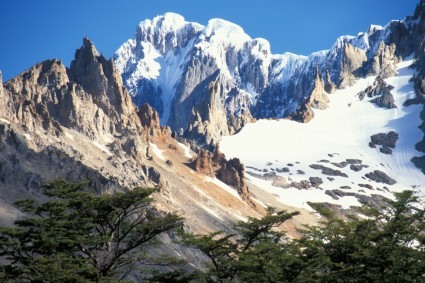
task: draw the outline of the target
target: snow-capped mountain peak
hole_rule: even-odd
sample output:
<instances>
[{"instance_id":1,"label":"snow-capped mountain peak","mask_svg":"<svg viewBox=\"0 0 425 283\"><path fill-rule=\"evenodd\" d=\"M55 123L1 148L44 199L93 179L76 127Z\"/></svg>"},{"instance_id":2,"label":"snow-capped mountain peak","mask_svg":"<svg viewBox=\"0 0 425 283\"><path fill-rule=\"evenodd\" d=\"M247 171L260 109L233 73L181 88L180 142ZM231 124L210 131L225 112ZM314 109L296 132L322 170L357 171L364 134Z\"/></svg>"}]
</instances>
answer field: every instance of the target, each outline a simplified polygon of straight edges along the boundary
<instances>
[{"instance_id":1,"label":"snow-capped mountain peak","mask_svg":"<svg viewBox=\"0 0 425 283\"><path fill-rule=\"evenodd\" d=\"M316 81L326 77L326 83L331 90L334 86L343 88L354 84L358 77L364 75L375 75L396 57L394 48L390 46L396 38L390 36L396 28L401 35L405 28L404 21L392 22L384 27L372 25L367 32L362 32L355 36L340 36L330 49L312 53L308 57L289 53L279 54L271 54L270 44L267 40L259 38L252 39L240 26L222 19L211 19L206 26L186 21L182 16L172 13L168 13L150 20L145 20L138 25L135 37L122 45L113 56L118 69L122 73L123 81L138 106L147 101L157 110L163 123L178 131L183 129L189 137L192 131L200 132L202 137L195 135L198 143L215 143L223 135L231 134L253 118L280 118L288 116L301 109L314 90L315 86L325 86ZM201 122L215 127L213 140L205 138L206 127ZM215 116L222 112L226 113L227 124ZM212 101L213 92L217 96L214 101L219 109L214 109ZM212 88L215 83L219 84L221 88ZM201 109L198 114L196 109Z\"/></svg>"}]
</instances>

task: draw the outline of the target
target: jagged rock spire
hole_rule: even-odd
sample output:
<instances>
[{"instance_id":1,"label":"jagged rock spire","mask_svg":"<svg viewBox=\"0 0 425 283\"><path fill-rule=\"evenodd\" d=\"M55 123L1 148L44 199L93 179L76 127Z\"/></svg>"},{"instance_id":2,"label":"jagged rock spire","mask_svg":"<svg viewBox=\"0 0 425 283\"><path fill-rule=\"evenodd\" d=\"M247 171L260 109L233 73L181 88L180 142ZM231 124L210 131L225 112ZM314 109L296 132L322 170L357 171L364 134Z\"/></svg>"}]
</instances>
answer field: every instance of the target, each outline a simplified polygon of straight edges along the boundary
<instances>
[{"instance_id":1,"label":"jagged rock spire","mask_svg":"<svg viewBox=\"0 0 425 283\"><path fill-rule=\"evenodd\" d=\"M103 56L98 53L93 43L86 37L83 40L83 45L76 51L74 59L71 63L70 69L74 80L84 88L88 93L96 94L100 92L104 89L107 82L111 78L113 71L113 64L111 61L107 61Z\"/></svg>"},{"instance_id":2,"label":"jagged rock spire","mask_svg":"<svg viewBox=\"0 0 425 283\"><path fill-rule=\"evenodd\" d=\"M314 108L323 109L327 109L329 100L325 92L325 88L321 73L320 72L318 67L316 64L315 73L315 77L313 89L311 93L309 101L309 105Z\"/></svg>"}]
</instances>

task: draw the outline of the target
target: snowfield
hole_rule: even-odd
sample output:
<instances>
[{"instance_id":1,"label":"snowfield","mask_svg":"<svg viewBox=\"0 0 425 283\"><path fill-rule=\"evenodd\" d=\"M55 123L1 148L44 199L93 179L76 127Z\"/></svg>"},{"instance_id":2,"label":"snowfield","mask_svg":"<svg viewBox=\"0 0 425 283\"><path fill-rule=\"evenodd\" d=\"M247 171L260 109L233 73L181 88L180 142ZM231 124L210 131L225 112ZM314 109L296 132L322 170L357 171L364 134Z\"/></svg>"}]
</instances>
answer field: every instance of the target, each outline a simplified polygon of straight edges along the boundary
<instances>
[{"instance_id":1,"label":"snowfield","mask_svg":"<svg viewBox=\"0 0 425 283\"><path fill-rule=\"evenodd\" d=\"M425 194L425 175L410 161L412 157L423 155L416 151L414 146L424 136L418 128L421 123L419 116L421 109L420 105L402 106L405 101L415 96L413 85L410 81L414 71L409 68L414 60L406 60L398 64L398 75L385 80L394 87L392 91L397 108L391 109L380 108L368 101L367 97L361 101L357 94L373 83L376 77L360 78L356 84L329 95L331 101L327 110L314 110L315 116L313 120L305 124L287 120L262 120L246 126L236 135L223 137L219 148L229 158L238 157L245 164L250 182L275 196L282 203L311 210L307 202L326 202L340 205L344 208L361 205L355 196L332 197L324 192L328 190L337 190L364 195L378 194L391 197L391 192L415 188ZM272 186L272 182L256 177L267 172L273 172L285 178L288 183L309 180L309 177L320 177L324 183L318 188L301 189ZM379 133L387 133L392 130L399 134L399 138L391 155L382 154L378 148L369 148L370 136ZM364 175L377 170L382 171L398 182L393 185L378 183L369 179ZM347 159L360 159L369 168L363 168L358 172L351 170L349 165L341 168L331 163L341 163ZM313 163L344 172L348 177L323 175L321 171L310 167ZM359 186L359 184L371 184L372 189Z\"/></svg>"}]
</instances>

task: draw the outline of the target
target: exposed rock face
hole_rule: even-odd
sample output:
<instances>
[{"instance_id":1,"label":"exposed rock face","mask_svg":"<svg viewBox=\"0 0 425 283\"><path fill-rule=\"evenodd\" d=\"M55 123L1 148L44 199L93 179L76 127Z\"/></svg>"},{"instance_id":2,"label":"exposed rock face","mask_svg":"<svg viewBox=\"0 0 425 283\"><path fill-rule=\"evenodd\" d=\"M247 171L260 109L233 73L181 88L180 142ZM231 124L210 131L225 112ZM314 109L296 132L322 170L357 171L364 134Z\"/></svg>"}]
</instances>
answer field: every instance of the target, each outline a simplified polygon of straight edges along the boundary
<instances>
[{"instance_id":1,"label":"exposed rock face","mask_svg":"<svg viewBox=\"0 0 425 283\"><path fill-rule=\"evenodd\" d=\"M326 70L326 76L325 87L325 91L330 94L334 93L336 90L336 85L332 82L329 72L329 70Z\"/></svg>"},{"instance_id":2,"label":"exposed rock face","mask_svg":"<svg viewBox=\"0 0 425 283\"><path fill-rule=\"evenodd\" d=\"M27 131L42 129L52 134L58 135L61 126L75 130L93 139L104 140L118 133L122 134L135 135L140 130L134 107L122 84L120 76L115 72L112 61L106 61L103 56L98 54L91 42L85 39L83 47L77 51L75 59L71 64L71 70L67 70L60 60L48 60L38 64L22 74L10 80L5 86L9 96L9 110L6 118L11 119L23 124ZM78 71L85 72L90 69L90 74L80 75Z\"/></svg>"},{"instance_id":3,"label":"exposed rock face","mask_svg":"<svg viewBox=\"0 0 425 283\"><path fill-rule=\"evenodd\" d=\"M245 168L243 164L236 158L229 160L226 159L223 153L220 152L219 146L218 145L213 154L204 149L200 149L197 157L190 165L192 168L201 173L208 176L215 177L222 181L226 184L236 189L244 201L245 201L249 204L254 206L250 198L249 190L245 182Z\"/></svg>"},{"instance_id":4,"label":"exposed rock face","mask_svg":"<svg viewBox=\"0 0 425 283\"><path fill-rule=\"evenodd\" d=\"M93 45L88 39L84 39L83 45L76 53L75 59L71 62L71 69L67 69L60 60L47 60L38 64L7 82L3 92L0 116L4 129L10 127L5 136L15 137L13 142L8 142L10 138L3 141L3 147L8 143L10 148L7 152L21 152L20 156L14 159L23 160L10 168L25 175L30 174L34 182L23 187L39 187L41 181L57 178L73 180L91 179L99 184L93 188L103 187L107 190L112 187L117 189L138 184L146 184L143 172L136 166L136 162L145 160L147 144L142 138L144 131L130 97L123 86L120 75L116 72L113 61L107 60L97 52ZM108 159L109 170L99 165L103 159ZM133 170L136 175L129 176L117 173ZM13 160L13 157L0 154L0 159ZM14 186L21 186L21 181L17 180ZM26 162L32 166L27 168ZM27 177L21 177L24 182ZM117 172L115 176L112 172Z\"/></svg>"},{"instance_id":5,"label":"exposed rock face","mask_svg":"<svg viewBox=\"0 0 425 283\"><path fill-rule=\"evenodd\" d=\"M3 86L2 73L0 69L0 96L4 95L3 94Z\"/></svg>"},{"instance_id":6,"label":"exposed rock face","mask_svg":"<svg viewBox=\"0 0 425 283\"><path fill-rule=\"evenodd\" d=\"M252 201L250 200L250 196L248 188L245 182L245 169L243 165L238 158L233 158L225 163L225 165L219 169L217 173L217 177L225 183L237 189L240 196L247 202L253 205Z\"/></svg>"},{"instance_id":7,"label":"exposed rock face","mask_svg":"<svg viewBox=\"0 0 425 283\"><path fill-rule=\"evenodd\" d=\"M162 126L160 124L160 120L157 111L148 104L144 103L137 111L137 115L140 120L141 125L144 131L143 130L142 136L148 140L150 140L150 137L159 137L164 138L165 135L170 135L171 131L168 127Z\"/></svg>"},{"instance_id":8,"label":"exposed rock face","mask_svg":"<svg viewBox=\"0 0 425 283\"><path fill-rule=\"evenodd\" d=\"M321 75L317 66L316 67L316 76L314 82L314 86L311 94L309 100L308 104L313 108L322 109L322 110L328 108L329 99L327 96L325 92L323 80Z\"/></svg>"},{"instance_id":9,"label":"exposed rock face","mask_svg":"<svg viewBox=\"0 0 425 283\"><path fill-rule=\"evenodd\" d=\"M198 154L197 158L191 164L192 168L199 172L208 176L216 177L215 176L214 164L213 162L211 154L207 151L203 149L201 149Z\"/></svg>"},{"instance_id":10,"label":"exposed rock face","mask_svg":"<svg viewBox=\"0 0 425 283\"><path fill-rule=\"evenodd\" d=\"M3 88L2 73L0 69L0 108L3 109L1 108L5 107L5 102L6 104L4 93Z\"/></svg>"},{"instance_id":11,"label":"exposed rock face","mask_svg":"<svg viewBox=\"0 0 425 283\"><path fill-rule=\"evenodd\" d=\"M314 113L310 106L308 104L304 104L302 105L301 105L299 109L298 109L287 118L289 119L304 123L306 123L310 121L314 118Z\"/></svg>"},{"instance_id":12,"label":"exposed rock face","mask_svg":"<svg viewBox=\"0 0 425 283\"><path fill-rule=\"evenodd\" d=\"M396 75L396 64L398 63L398 59L395 54L396 50L396 44L387 45L381 41L379 45L378 49L375 54L372 58L367 68L366 75L380 75L383 79Z\"/></svg>"},{"instance_id":13,"label":"exposed rock face","mask_svg":"<svg viewBox=\"0 0 425 283\"><path fill-rule=\"evenodd\" d=\"M367 60L366 53L365 51L350 44L346 43L345 42L343 50L343 57L339 77L339 87L342 88L353 85L355 81L355 73L360 72L363 65Z\"/></svg>"},{"instance_id":14,"label":"exposed rock face","mask_svg":"<svg viewBox=\"0 0 425 283\"><path fill-rule=\"evenodd\" d=\"M183 136L188 139L197 141L198 144L203 145L215 144L219 140L222 135L226 135L233 134L246 124L254 121L249 110L246 108L249 102L245 100L240 101L241 97L236 88L232 88L230 92L226 92L225 81L223 75L217 75L217 78L206 86L198 89L206 94L200 94L193 99L201 98L200 101L195 102L195 106L192 106L192 110L189 127ZM180 108L172 117L182 120L182 113L191 113ZM227 108L226 110L223 103L226 99Z\"/></svg>"}]
</instances>

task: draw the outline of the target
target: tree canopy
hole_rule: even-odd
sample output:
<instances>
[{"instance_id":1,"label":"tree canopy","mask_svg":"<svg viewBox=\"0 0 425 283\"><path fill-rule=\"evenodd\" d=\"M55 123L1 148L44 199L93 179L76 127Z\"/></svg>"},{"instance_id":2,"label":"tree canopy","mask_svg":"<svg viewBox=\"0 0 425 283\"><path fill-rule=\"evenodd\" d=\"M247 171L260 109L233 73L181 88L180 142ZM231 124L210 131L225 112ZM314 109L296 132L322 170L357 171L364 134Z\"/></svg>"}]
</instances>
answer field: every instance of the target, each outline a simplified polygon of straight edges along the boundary
<instances>
[{"instance_id":1,"label":"tree canopy","mask_svg":"<svg viewBox=\"0 0 425 283\"><path fill-rule=\"evenodd\" d=\"M7 264L2 265L2 272L0 279L5 281L42 282L93 282L106 281L123 277L130 271L134 269L138 262L144 255L141 250L146 243L150 242L160 234L180 226L182 218L175 214L161 213L153 208L151 195L155 190L138 188L125 192L101 195L97 195L83 190L84 184L72 184L65 181L59 180L46 184L44 194L50 198L47 202L37 203L33 200L25 200L19 201L15 204L29 215L23 219L15 222L16 227L0 228L0 256L7 260Z\"/></svg>"},{"instance_id":2,"label":"tree canopy","mask_svg":"<svg viewBox=\"0 0 425 283\"><path fill-rule=\"evenodd\" d=\"M104 195L96 195L84 190L84 184L72 184L65 181L54 181L45 186L47 201L38 203L33 200L23 200L16 203L19 208L26 212L27 216L15 222L15 227L0 227L0 282L115 282L128 279L127 275L131 273L148 282L425 282L425 233L424 208L418 197L411 191L396 193L393 200L388 200L383 208L363 206L357 214L342 219L323 209L318 209L324 220L317 226L307 226L301 230L302 236L298 239L289 239L279 226L299 213L269 209L267 215L261 218L250 218L244 222L237 222L227 231L218 231L204 235L195 235L176 228L182 227L182 218L175 214L158 212L152 205L152 189L138 188L124 192ZM156 273L147 273L142 263L169 265L155 257L154 241L157 236L175 229L177 242L180 247L194 250L203 255L204 269L172 269L169 273L157 268ZM146 252L146 247L150 247L150 252Z\"/></svg>"}]
</instances>

